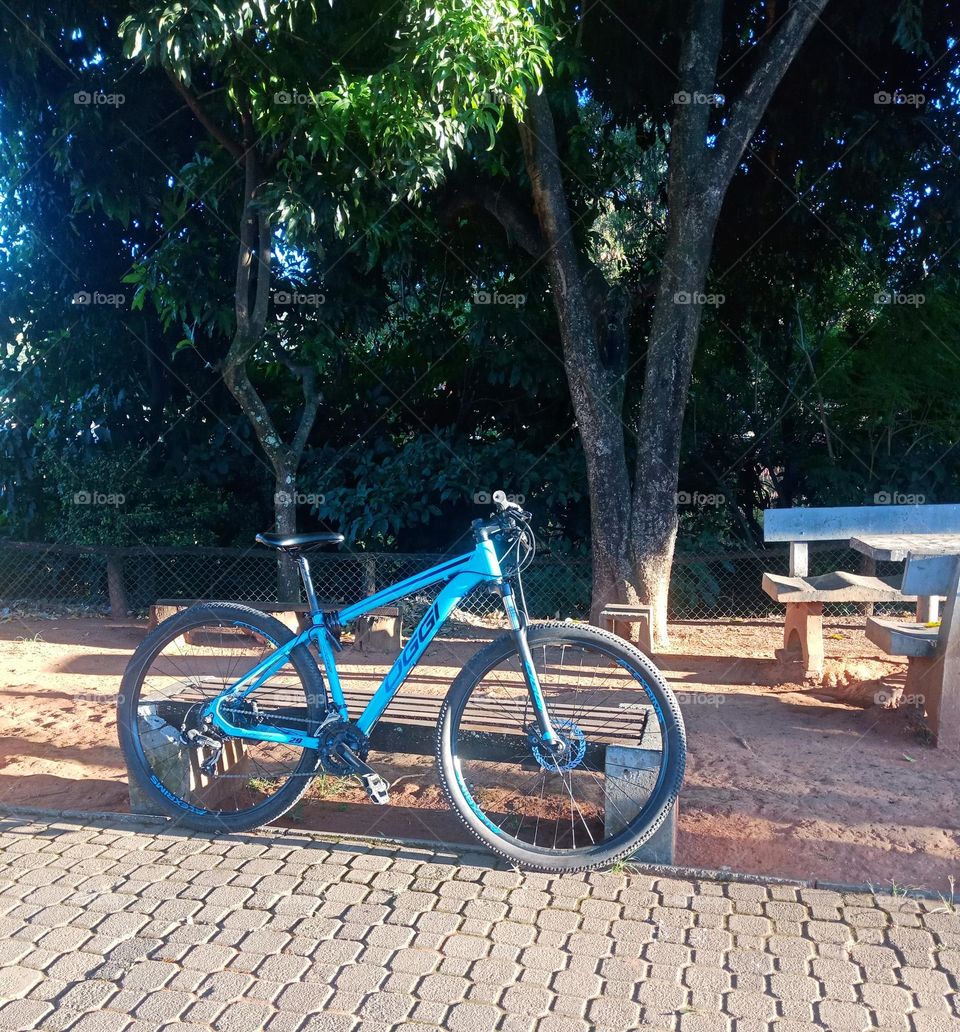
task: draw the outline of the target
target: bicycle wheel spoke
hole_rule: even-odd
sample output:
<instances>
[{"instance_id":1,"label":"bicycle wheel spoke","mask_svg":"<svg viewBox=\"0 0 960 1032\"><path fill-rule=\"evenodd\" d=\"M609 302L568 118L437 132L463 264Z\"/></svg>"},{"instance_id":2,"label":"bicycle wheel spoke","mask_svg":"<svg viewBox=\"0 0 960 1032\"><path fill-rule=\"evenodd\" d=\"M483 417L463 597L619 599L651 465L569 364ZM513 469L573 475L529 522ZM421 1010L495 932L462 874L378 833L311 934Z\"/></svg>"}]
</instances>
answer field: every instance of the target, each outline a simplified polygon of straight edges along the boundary
<instances>
[{"instance_id":1,"label":"bicycle wheel spoke","mask_svg":"<svg viewBox=\"0 0 960 1032\"><path fill-rule=\"evenodd\" d=\"M555 633L555 640L535 643L531 653L552 726L559 739L559 749L541 743L532 717L529 692L524 692L523 704L508 697L520 687L515 652L496 662L473 682L458 715L456 732L462 745L457 754L463 783L472 805L504 841L561 856L593 849L642 825L650 819L652 794L659 789L664 753L657 748L638 750L649 721L661 722L644 675L634 668L640 661L623 661L608 644ZM607 768L606 751L614 745L626 749L615 762L630 765L633 756L637 765L624 772ZM510 729L523 740L519 750L499 748L497 744ZM495 735L475 734L493 720L504 722ZM619 706L628 697L643 716ZM650 786L645 800L643 783Z\"/></svg>"},{"instance_id":2,"label":"bicycle wheel spoke","mask_svg":"<svg viewBox=\"0 0 960 1032\"><path fill-rule=\"evenodd\" d=\"M277 646L273 634L257 630L255 621L272 619L243 610L244 616L231 619L204 618L202 611L191 621L191 610L172 620L167 639L159 641L142 670L132 703L133 729L149 778L155 778L167 797L219 817L243 815L251 827L259 823L253 815L294 791L299 793L316 767L315 755L297 746L245 737L231 738L205 719L203 707L264 659ZM301 674L289 657L253 691L223 707L222 713L231 724L253 728L262 723L296 731L319 721L318 700L308 696ZM212 604L210 610L230 608Z\"/></svg>"}]
</instances>

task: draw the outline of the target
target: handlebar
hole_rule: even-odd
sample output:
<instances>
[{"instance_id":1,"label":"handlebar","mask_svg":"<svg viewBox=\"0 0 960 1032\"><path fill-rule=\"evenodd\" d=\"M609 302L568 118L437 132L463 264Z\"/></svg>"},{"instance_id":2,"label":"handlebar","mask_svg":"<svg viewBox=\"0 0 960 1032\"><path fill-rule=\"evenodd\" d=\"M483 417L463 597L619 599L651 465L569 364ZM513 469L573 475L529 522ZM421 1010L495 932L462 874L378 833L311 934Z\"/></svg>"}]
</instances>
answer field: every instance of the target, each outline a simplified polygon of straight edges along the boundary
<instances>
[{"instance_id":1,"label":"handlebar","mask_svg":"<svg viewBox=\"0 0 960 1032\"><path fill-rule=\"evenodd\" d=\"M482 540L491 534L505 532L516 534L521 533L527 530L526 524L532 518L532 514L524 510L520 504L508 498L503 490L496 490L491 497L495 508L492 521L474 520L472 525L475 536L478 540Z\"/></svg>"}]
</instances>

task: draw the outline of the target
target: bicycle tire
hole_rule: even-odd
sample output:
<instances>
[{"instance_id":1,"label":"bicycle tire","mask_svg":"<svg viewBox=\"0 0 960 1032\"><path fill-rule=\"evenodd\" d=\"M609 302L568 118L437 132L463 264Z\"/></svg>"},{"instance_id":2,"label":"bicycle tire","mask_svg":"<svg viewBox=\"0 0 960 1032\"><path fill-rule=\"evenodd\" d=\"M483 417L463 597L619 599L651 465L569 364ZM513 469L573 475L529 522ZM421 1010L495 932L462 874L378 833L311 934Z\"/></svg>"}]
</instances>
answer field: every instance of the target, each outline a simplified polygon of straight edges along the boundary
<instances>
[{"instance_id":1,"label":"bicycle tire","mask_svg":"<svg viewBox=\"0 0 960 1032\"><path fill-rule=\"evenodd\" d=\"M473 690L488 673L518 653L513 633L503 634L473 656L453 682L443 704L438 722L436 748L440 779L452 807L468 830L493 852L524 868L551 873L586 871L606 866L631 855L661 827L680 791L686 763L686 736L678 702L657 667L636 648L612 633L588 626L556 621L531 623L526 630L531 651L542 645L590 646L640 677L654 703L667 756L655 790L633 822L617 834L599 844L561 852L520 842L512 836L497 832L472 801L461 776L458 752L458 723Z\"/></svg>"},{"instance_id":2,"label":"bicycle tire","mask_svg":"<svg viewBox=\"0 0 960 1032\"><path fill-rule=\"evenodd\" d=\"M296 771L279 790L254 809L234 812L204 811L162 789L144 753L138 729L138 706L142 684L151 664L168 645L187 632L214 623L237 626L254 631L277 648L295 638L294 633L277 619L252 608L232 603L205 603L193 606L165 620L144 639L134 652L123 675L117 709L118 736L128 772L146 798L156 805L159 812L192 829L205 832L239 832L252 830L276 820L293 807L308 788L319 763L316 750L304 750ZM321 723L325 710L325 690L320 672L307 647L301 646L291 652L289 661L299 678L305 694L308 719Z\"/></svg>"}]
</instances>

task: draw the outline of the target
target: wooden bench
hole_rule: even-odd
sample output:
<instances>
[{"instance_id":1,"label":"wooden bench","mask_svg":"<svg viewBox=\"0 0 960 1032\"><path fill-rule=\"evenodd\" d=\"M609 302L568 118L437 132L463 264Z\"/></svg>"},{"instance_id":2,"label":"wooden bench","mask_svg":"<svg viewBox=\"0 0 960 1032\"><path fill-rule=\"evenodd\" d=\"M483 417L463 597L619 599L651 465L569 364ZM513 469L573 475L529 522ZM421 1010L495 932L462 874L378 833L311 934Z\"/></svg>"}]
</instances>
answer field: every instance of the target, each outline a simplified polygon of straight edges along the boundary
<instances>
[{"instance_id":1,"label":"wooden bench","mask_svg":"<svg viewBox=\"0 0 960 1032\"><path fill-rule=\"evenodd\" d=\"M662 745L659 725L649 705L636 703L636 692L606 687L608 698L584 710L582 705L551 699L549 708L555 720L574 719L590 737L581 773L593 783L601 785L600 772L604 773L605 820L608 834L616 833L627 820L640 811L655 786ZM165 698L162 692L151 698L149 719L155 719L158 726L149 732L156 740L149 759L155 770L168 770L179 791L217 792L217 780L202 777L193 761L184 762L183 748L172 736L162 739L164 725L180 726L192 708L222 690L222 681L200 675ZM433 757L436 752L437 725L444 694L428 695L403 689L369 735L373 752ZM472 701L469 730L486 734L483 756L486 761L515 763L519 751L527 749L525 726L530 720L529 700L519 688L515 696ZM633 857L645 863L673 864L678 806L675 802L669 817L654 836ZM269 711L281 725L285 716L301 719L306 715L302 693L283 686L272 686ZM217 772L235 774L248 769L247 751L242 743L231 741L232 750L225 750ZM373 696L373 686L345 690L345 699L352 717L356 718ZM149 801L131 787L131 811L151 813ZM463 743L462 760L470 760L470 743ZM531 772L536 770L531 757Z\"/></svg>"},{"instance_id":2,"label":"wooden bench","mask_svg":"<svg viewBox=\"0 0 960 1032\"><path fill-rule=\"evenodd\" d=\"M355 621L355 646L366 654L379 654L395 658L402 651L402 622L399 608L394 606L377 607ZM300 632L309 625L310 607L303 603L272 603L252 601L237 603L274 616L293 631ZM151 606L148 627L150 631L164 620L191 606L207 600L187 599L160 599ZM337 603L320 603L323 608L336 609Z\"/></svg>"},{"instance_id":3,"label":"wooden bench","mask_svg":"<svg viewBox=\"0 0 960 1032\"><path fill-rule=\"evenodd\" d=\"M927 725L938 746L960 751L960 612L957 607L960 588L960 556L912 555L908 558L903 580L903 589L919 596L942 596L946 598L942 620L937 624L898 621L873 617L867 620L866 636L886 653L907 658L909 667L903 696L925 714Z\"/></svg>"},{"instance_id":4,"label":"wooden bench","mask_svg":"<svg viewBox=\"0 0 960 1032\"><path fill-rule=\"evenodd\" d=\"M960 532L960 505L875 505L854 507L770 509L764 513L764 541L769 542L789 542L789 575L763 573L763 589L774 600L786 606L784 633L784 656L800 647L806 677L822 676L824 665L822 617L824 603L867 603L913 601L915 597L902 592L899 578L877 578L870 570L860 573L837 571L819 576L809 577L808 543L812 541L849 541L852 537L865 534L932 533Z\"/></svg>"}]
</instances>

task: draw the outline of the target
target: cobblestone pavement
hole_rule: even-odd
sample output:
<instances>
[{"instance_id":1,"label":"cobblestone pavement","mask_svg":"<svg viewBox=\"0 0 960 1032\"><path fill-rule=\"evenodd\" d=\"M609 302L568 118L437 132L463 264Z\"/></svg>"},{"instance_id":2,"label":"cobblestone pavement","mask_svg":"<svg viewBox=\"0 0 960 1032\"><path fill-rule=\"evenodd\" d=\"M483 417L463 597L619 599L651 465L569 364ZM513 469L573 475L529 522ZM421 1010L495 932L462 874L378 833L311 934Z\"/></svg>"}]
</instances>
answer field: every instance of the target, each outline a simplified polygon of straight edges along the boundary
<instances>
[{"instance_id":1,"label":"cobblestone pavement","mask_svg":"<svg viewBox=\"0 0 960 1032\"><path fill-rule=\"evenodd\" d=\"M213 1029L224 1032L367 1032L449 1030L453 1032L571 1032L644 1028L694 1030L911 1029L920 1032L960 1029L960 914L938 901L801 888L667 879L632 872L558 877L522 875L477 854L462 855L414 846L340 842L293 833L208 839L154 825L51 823L10 816L0 821L0 1028L93 1032Z\"/></svg>"}]
</instances>

